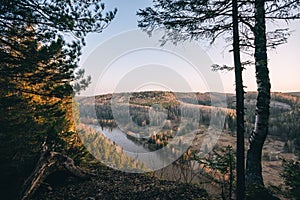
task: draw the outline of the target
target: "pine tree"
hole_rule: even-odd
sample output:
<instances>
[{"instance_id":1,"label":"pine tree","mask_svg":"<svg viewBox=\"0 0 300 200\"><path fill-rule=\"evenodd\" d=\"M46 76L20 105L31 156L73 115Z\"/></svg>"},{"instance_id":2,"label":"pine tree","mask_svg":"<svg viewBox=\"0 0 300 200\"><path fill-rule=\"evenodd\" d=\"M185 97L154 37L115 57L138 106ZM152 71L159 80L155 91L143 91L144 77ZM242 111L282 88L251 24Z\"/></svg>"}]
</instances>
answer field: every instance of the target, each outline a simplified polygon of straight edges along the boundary
<instances>
[{"instance_id":1,"label":"pine tree","mask_svg":"<svg viewBox=\"0 0 300 200\"><path fill-rule=\"evenodd\" d=\"M104 12L104 4L97 0L81 1L65 1L55 0L51 1L31 0L18 1L14 0L10 1L4 0L0 6L0 25L1 29L0 38L0 126L1 153L0 157L1 183L1 196L5 198L16 198L24 180L30 173L34 167L42 150L46 148L48 152L60 152L55 154L46 153L42 154L55 158L63 154L67 154L76 139L72 109L73 83L77 79L82 79L75 85L78 92L80 87L85 88L91 79L83 79L83 71L76 71L85 36L90 32L101 32L115 16L116 11ZM66 41L65 34L70 34L74 36L72 41Z\"/></svg>"},{"instance_id":2,"label":"pine tree","mask_svg":"<svg viewBox=\"0 0 300 200\"><path fill-rule=\"evenodd\" d=\"M246 1L237 1L240 39L240 49L250 55L254 54L254 61L256 68L256 75L258 87L258 94L257 98L255 128L250 137L250 144L247 157L247 166L246 175L247 185L257 184L263 186L263 182L261 168L261 148L268 133L268 126L270 95L270 84L268 72L267 57L267 48L276 48L278 45L286 43L289 35L288 29L276 28L272 31L266 32L266 20L290 20L299 19L300 2L298 0L278 1ZM232 11L233 2L229 0L215 1L204 0L206 1L186 0L173 1L165 0L153 0L153 6L142 9L137 13L141 18L138 25L143 30L150 33L157 29L163 29L165 33L162 39L163 43L170 41L176 43L180 41L192 39L194 40L203 39L208 39L212 43L222 35L230 42L233 40L232 35L233 24ZM216 64L215 69L233 69L227 66L222 67ZM244 65L253 63L251 60L241 63Z\"/></svg>"}]
</instances>

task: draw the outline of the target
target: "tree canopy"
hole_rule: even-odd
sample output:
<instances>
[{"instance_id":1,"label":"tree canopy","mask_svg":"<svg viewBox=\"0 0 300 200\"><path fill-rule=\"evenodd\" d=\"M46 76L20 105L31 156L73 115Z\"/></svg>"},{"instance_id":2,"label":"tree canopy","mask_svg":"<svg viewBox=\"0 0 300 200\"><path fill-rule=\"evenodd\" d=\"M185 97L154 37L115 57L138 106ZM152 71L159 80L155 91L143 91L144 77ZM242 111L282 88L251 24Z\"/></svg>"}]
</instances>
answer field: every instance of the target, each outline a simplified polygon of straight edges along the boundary
<instances>
[{"instance_id":1,"label":"tree canopy","mask_svg":"<svg viewBox=\"0 0 300 200\"><path fill-rule=\"evenodd\" d=\"M34 166L35 161L44 143L52 150L66 152L72 149L72 144L76 140L72 105L73 87L77 93L89 84L91 78L84 78L84 70L77 70L81 48L85 43L85 36L91 32L100 32L107 27L116 14L116 10L106 12L104 4L97 0L82 0L78 1L68 0L64 1L58 0L45 1L39 0L2 0L0 6L0 89L0 135L1 145L0 150L1 154L0 158L2 179L1 180L1 193L7 194L11 197L15 197L16 191ZM8 172L3 175L4 170Z\"/></svg>"},{"instance_id":2,"label":"tree canopy","mask_svg":"<svg viewBox=\"0 0 300 200\"><path fill-rule=\"evenodd\" d=\"M153 0L153 6L141 9L136 13L140 18L138 25L141 29L150 33L156 29L162 29L166 32L163 38L164 43L170 41L175 43L179 41L192 39L197 40L201 39L213 42L218 38L222 37L228 42L232 42L232 31L233 27L232 14L232 0L226 0L219 1L211 0L203 0L199 1L195 0L181 0L177 1L165 0ZM254 48L254 38L255 12L254 1L244 0L238 0L240 41L241 50L247 51ZM299 6L300 4L299 0L288 0L286 1L266 1L265 4L267 23L271 24L277 20L282 20L282 21L298 19L300 18ZM273 48L286 42L290 33L287 27L283 28L278 26L274 23L273 27L269 27L267 35L269 48Z\"/></svg>"}]
</instances>

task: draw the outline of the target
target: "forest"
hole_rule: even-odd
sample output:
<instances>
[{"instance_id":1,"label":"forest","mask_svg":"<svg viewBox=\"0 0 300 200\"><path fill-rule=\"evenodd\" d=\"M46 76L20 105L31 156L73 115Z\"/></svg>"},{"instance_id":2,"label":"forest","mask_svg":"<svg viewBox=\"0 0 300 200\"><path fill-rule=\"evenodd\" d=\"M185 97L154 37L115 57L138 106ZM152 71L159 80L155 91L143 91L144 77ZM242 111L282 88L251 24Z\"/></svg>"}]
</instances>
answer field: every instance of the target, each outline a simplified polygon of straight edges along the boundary
<instances>
[{"instance_id":1,"label":"forest","mask_svg":"<svg viewBox=\"0 0 300 200\"><path fill-rule=\"evenodd\" d=\"M184 109L180 107L180 102L183 101L188 104L194 105L198 105L200 115L199 120L199 126L203 125L208 126L210 123L211 113L213 109L211 106L211 97L217 102L218 94L196 93L197 101L193 100L193 94L185 93L160 92L156 91L154 92L141 92L131 94L129 110L132 121L139 126L148 126L151 120L152 126L157 126L162 123L166 125L162 128L167 134L171 130L178 134L177 129L180 123L181 115L188 116L194 116L195 107L188 107ZM299 153L300 136L299 123L300 125L299 116L300 100L297 95L281 93L272 93L272 97L270 109L270 114L269 135L284 142L286 150L290 153ZM111 105L111 100L112 96L108 94L94 97L81 98L78 102L81 123L90 124L98 124L102 127L108 127L115 128L119 125L114 121ZM224 130L236 134L235 128L236 126L236 118L234 100L235 96L232 94L227 94L227 108L219 108L218 112L222 112L225 116ZM246 122L245 129L248 136L253 128L254 118L256 92L247 92L245 100L246 113L245 120ZM162 115L152 116L150 121L149 110L154 105L158 105L167 110L167 115L166 119L162 119ZM169 135L168 137L174 137L174 135ZM130 127L126 130L130 131ZM131 131L136 132L136 129ZM185 130L180 131L185 132Z\"/></svg>"},{"instance_id":2,"label":"forest","mask_svg":"<svg viewBox=\"0 0 300 200\"><path fill-rule=\"evenodd\" d=\"M176 44L180 42L208 40L210 45L222 38L233 49L229 51L234 61L233 67L217 63L209 67L214 71L227 71L235 74L235 94L211 92L190 93L175 91L150 91L106 94L86 97L78 95L87 89L95 80L80 67L80 60L90 34L102 35L117 20L118 8L107 7L105 1L97 0L1 0L0 5L0 171L0 199L149 199L275 199L300 199L300 102L299 91L289 93L271 92L268 59L268 51L288 42L291 31L287 28L269 27L270 22L284 21L289 22L300 18L300 0L273 1L257 0L252 1L244 0L197 1L193 0L153 0L151 6L137 10L137 28L151 36L156 29L164 30L164 34L159 42L162 46L168 43ZM132 144L144 148L147 153L163 151L157 158L164 164L165 160L175 160L168 165L155 170L127 152L124 148L105 135L105 130L119 129ZM250 66L254 67L257 91L246 91L243 81L243 70ZM240 54L248 56L246 60Z\"/></svg>"}]
</instances>

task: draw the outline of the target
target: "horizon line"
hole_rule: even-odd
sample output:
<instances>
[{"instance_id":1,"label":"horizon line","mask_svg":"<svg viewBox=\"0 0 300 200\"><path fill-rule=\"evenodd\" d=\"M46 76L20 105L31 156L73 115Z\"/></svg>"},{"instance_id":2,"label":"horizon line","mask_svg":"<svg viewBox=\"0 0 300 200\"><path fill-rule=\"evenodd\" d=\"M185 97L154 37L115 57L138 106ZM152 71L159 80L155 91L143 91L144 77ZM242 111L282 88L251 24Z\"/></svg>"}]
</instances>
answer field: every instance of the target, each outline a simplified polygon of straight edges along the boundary
<instances>
[{"instance_id":1,"label":"horizon line","mask_svg":"<svg viewBox=\"0 0 300 200\"><path fill-rule=\"evenodd\" d=\"M106 95L118 94L135 93L153 92L162 92L179 93L198 93L202 94L209 93L216 93L230 95L235 95L235 93L233 92L208 92L192 91L194 92L188 91L175 91L177 92L166 90L146 90L142 91L138 91L132 92L127 91L121 92L111 92L99 94L89 95L75 95L75 97L90 97ZM300 91L271 91L271 93L280 93L287 94L300 93ZM246 91L245 94L250 93L257 93L257 91Z\"/></svg>"}]
</instances>

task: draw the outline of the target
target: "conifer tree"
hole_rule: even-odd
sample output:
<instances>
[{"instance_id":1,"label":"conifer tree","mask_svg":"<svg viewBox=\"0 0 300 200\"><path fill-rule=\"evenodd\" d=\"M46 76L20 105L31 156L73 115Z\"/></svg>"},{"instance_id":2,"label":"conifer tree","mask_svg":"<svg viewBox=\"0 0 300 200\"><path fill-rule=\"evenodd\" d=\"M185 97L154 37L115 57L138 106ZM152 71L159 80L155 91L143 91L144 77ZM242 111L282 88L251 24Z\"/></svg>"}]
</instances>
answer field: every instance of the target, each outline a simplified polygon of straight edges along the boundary
<instances>
[{"instance_id":1,"label":"conifer tree","mask_svg":"<svg viewBox=\"0 0 300 200\"><path fill-rule=\"evenodd\" d=\"M1 192L1 197L17 198L18 193L15 191L20 191L20 186L32 170L43 147L47 146L47 151L56 151L64 154L68 152L76 138L74 134L74 122L72 110L73 85L77 92L89 84L90 78L83 79L83 71L77 71L79 58L81 54L81 48L85 43L85 36L91 32L100 32L107 27L116 14L116 10L107 12L103 3L99 0L81 0L77 1L69 0L64 1L58 0L47 1L35 0L2 0L0 6L0 25L1 29L0 36L0 124L0 140L2 144L0 148ZM76 79L81 81L74 85Z\"/></svg>"}]
</instances>

